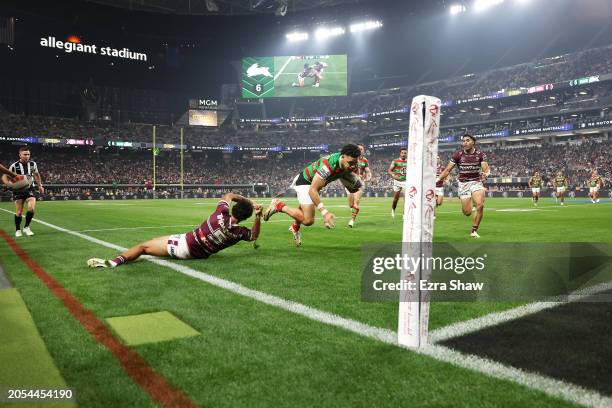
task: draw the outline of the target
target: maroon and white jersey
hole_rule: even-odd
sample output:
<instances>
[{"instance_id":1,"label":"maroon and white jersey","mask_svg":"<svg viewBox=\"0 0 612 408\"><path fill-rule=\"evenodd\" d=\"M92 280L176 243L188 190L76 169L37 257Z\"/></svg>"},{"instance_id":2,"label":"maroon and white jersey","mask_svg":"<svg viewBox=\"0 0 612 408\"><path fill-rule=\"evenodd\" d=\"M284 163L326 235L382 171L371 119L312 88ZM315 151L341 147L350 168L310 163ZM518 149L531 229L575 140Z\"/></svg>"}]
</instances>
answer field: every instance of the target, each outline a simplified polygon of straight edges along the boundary
<instances>
[{"instance_id":1,"label":"maroon and white jersey","mask_svg":"<svg viewBox=\"0 0 612 408\"><path fill-rule=\"evenodd\" d=\"M215 212L208 217L198 228L186 234L186 239L190 255L195 258L206 258L213 254L231 246L242 240L251 241L251 232L248 228L237 225L232 225L231 216L229 210L229 204L224 200L219 201Z\"/></svg>"},{"instance_id":2,"label":"maroon and white jersey","mask_svg":"<svg viewBox=\"0 0 612 408\"><path fill-rule=\"evenodd\" d=\"M443 167L441 162L438 162L437 166L436 175L437 179L441 175L445 168ZM443 180L440 180L436 182L436 187L438 187L439 188L444 186L444 184Z\"/></svg>"},{"instance_id":3,"label":"maroon and white jersey","mask_svg":"<svg viewBox=\"0 0 612 408\"><path fill-rule=\"evenodd\" d=\"M456 164L459 170L459 182L480 181L481 163L487 160L485 153L476 149L471 153L467 153L463 150L460 150L454 153L451 160Z\"/></svg>"}]
</instances>

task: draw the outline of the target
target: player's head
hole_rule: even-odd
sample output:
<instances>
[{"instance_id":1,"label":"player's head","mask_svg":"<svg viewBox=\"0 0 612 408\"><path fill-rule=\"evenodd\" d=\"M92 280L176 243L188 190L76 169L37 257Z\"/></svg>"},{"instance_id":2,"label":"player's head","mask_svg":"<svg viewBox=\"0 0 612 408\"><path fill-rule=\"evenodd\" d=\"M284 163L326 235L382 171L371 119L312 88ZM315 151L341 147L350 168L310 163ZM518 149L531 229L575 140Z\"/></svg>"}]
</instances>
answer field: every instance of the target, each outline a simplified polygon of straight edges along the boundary
<instances>
[{"instance_id":1,"label":"player's head","mask_svg":"<svg viewBox=\"0 0 612 408\"><path fill-rule=\"evenodd\" d=\"M475 147L476 141L473 135L467 133L462 136L462 138L463 146L464 150L470 150Z\"/></svg>"},{"instance_id":2,"label":"player's head","mask_svg":"<svg viewBox=\"0 0 612 408\"><path fill-rule=\"evenodd\" d=\"M365 145L362 143L358 143L357 145L361 153L361 156L365 155Z\"/></svg>"},{"instance_id":3,"label":"player's head","mask_svg":"<svg viewBox=\"0 0 612 408\"><path fill-rule=\"evenodd\" d=\"M405 160L407 157L407 148L403 147L401 148L400 149L400 159Z\"/></svg>"},{"instance_id":4,"label":"player's head","mask_svg":"<svg viewBox=\"0 0 612 408\"><path fill-rule=\"evenodd\" d=\"M253 212L253 206L251 202L247 201L239 201L233 205L231 212L232 216L237 219L238 223L251 217Z\"/></svg>"},{"instance_id":5,"label":"player's head","mask_svg":"<svg viewBox=\"0 0 612 408\"><path fill-rule=\"evenodd\" d=\"M30 150L28 146L21 146L19 150L19 159L24 162L29 160L30 158Z\"/></svg>"},{"instance_id":6,"label":"player's head","mask_svg":"<svg viewBox=\"0 0 612 408\"><path fill-rule=\"evenodd\" d=\"M359 157L361 156L361 152L358 146L354 144L347 144L342 148L341 153L341 157L340 162L341 166L344 170L353 169L357 167Z\"/></svg>"},{"instance_id":7,"label":"player's head","mask_svg":"<svg viewBox=\"0 0 612 408\"><path fill-rule=\"evenodd\" d=\"M307 63L304 64L304 69L309 69L310 67L311 66Z\"/></svg>"},{"instance_id":8,"label":"player's head","mask_svg":"<svg viewBox=\"0 0 612 408\"><path fill-rule=\"evenodd\" d=\"M535 171L534 176L539 177L540 175L539 171Z\"/></svg>"},{"instance_id":9,"label":"player's head","mask_svg":"<svg viewBox=\"0 0 612 408\"><path fill-rule=\"evenodd\" d=\"M597 169L593 169L592 171L592 175L595 176L598 174Z\"/></svg>"},{"instance_id":10,"label":"player's head","mask_svg":"<svg viewBox=\"0 0 612 408\"><path fill-rule=\"evenodd\" d=\"M562 176L562 174L563 174L561 170L560 169L557 173L557 176Z\"/></svg>"}]
</instances>

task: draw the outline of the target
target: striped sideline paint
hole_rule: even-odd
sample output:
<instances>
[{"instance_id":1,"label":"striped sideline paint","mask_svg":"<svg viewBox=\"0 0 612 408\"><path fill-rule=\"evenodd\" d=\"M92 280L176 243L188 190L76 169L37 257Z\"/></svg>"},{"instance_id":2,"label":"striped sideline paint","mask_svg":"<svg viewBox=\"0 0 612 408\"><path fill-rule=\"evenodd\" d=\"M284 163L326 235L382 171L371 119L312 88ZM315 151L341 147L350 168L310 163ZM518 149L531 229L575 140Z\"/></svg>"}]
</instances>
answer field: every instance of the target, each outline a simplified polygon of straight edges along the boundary
<instances>
[{"instance_id":1,"label":"striped sideline paint","mask_svg":"<svg viewBox=\"0 0 612 408\"><path fill-rule=\"evenodd\" d=\"M419 348L416 352L453 365L475 371L497 379L510 381L544 393L552 397L559 398L578 404L590 407L612 407L612 399L597 392L566 382L538 374L528 372L487 359L472 355L464 354L443 346L434 344ZM227 280L210 275L176 263L154 257L144 256L147 261L170 269L242 296L247 297L262 303L288 311L314 321L340 328L353 333L391 345L404 348L397 343L397 333L391 330L376 327L331 313L316 309L309 306L264 293ZM123 252L126 248L77 232L60 227L35 218L34 221L51 228L108 248Z\"/></svg>"},{"instance_id":2,"label":"striped sideline paint","mask_svg":"<svg viewBox=\"0 0 612 408\"><path fill-rule=\"evenodd\" d=\"M160 374L156 372L138 352L123 344L91 311L87 309L67 290L30 257L4 230L0 229L0 235L14 252L64 305L73 316L100 344L104 346L113 354L130 378L146 392L153 401L164 407L197 407L181 390L175 388Z\"/></svg>"}]
</instances>

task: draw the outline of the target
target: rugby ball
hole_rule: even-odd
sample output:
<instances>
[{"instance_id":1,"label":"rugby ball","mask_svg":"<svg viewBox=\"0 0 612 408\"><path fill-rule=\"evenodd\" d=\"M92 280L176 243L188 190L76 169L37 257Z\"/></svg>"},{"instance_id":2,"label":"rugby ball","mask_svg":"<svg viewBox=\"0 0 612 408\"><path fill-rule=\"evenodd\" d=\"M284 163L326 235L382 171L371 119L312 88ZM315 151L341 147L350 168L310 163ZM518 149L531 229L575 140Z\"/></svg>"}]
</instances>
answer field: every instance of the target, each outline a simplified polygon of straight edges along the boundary
<instances>
[{"instance_id":1,"label":"rugby ball","mask_svg":"<svg viewBox=\"0 0 612 408\"><path fill-rule=\"evenodd\" d=\"M11 180L11 183L6 186L12 191L16 191L28 188L32 185L33 181L33 177L28 175L24 176L20 175Z\"/></svg>"}]
</instances>

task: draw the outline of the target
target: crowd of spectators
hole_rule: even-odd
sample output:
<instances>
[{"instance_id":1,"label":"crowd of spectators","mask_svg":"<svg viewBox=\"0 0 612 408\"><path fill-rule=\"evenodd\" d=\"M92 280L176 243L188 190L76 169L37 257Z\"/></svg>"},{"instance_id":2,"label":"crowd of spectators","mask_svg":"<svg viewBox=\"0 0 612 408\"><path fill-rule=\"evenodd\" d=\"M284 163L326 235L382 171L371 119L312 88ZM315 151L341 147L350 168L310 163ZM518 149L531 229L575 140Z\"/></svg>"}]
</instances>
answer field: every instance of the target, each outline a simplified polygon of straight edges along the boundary
<instances>
[{"instance_id":1,"label":"crowd of spectators","mask_svg":"<svg viewBox=\"0 0 612 408\"><path fill-rule=\"evenodd\" d=\"M151 152L109 148L98 149L89 147L67 148L36 147L32 146L33 159L37 162L45 184L103 185L126 188L151 185L153 164ZM483 147L491 167L491 177L530 177L537 169L547 183L558 170L566 174L574 187L584 187L592 169L597 169L606 180L612 181L612 142L608 140L583 139L557 144L533 144L490 148ZM231 154L201 152L197 153L187 153L184 158L184 168L183 183L197 187L207 185L213 186L264 183L270 186L270 192L282 192L291 184L293 177L308 164L319 157L318 153L306 152L256 154L240 152ZM370 151L368 156L373 175L369 187L373 189L388 189L391 181L387 173L388 166L398 153L398 148ZM161 184L172 184L177 185L181 182L180 169L180 157L177 152L166 151L156 157L156 183ZM16 153L0 144L0 163L7 165L15 160ZM448 163L452 151L441 152L442 163Z\"/></svg>"}]
</instances>

